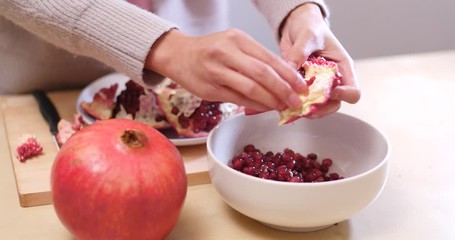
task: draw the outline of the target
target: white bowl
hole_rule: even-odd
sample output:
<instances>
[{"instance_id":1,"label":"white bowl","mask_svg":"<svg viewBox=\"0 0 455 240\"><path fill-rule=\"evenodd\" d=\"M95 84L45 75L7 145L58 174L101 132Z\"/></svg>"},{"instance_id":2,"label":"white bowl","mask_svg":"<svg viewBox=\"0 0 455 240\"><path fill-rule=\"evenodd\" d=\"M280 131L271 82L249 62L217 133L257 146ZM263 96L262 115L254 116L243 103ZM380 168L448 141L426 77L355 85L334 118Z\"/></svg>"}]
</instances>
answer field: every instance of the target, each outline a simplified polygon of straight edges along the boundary
<instances>
[{"instance_id":1,"label":"white bowl","mask_svg":"<svg viewBox=\"0 0 455 240\"><path fill-rule=\"evenodd\" d=\"M212 130L207 141L209 174L213 185L226 203L239 212L264 224L277 229L298 232L318 230L348 219L375 200L381 192L386 182L390 155L390 147L387 138L375 127L361 120L345 114L335 113L320 119L311 120L302 118L292 123L281 126L277 125L279 117L275 111L249 116L239 115L225 121ZM329 172L336 172L345 178L336 181L303 183L295 183L261 179L236 171L227 165L234 155L238 155L246 144L253 144L262 151L282 152L284 148L290 148L302 154L313 153L318 154L318 159L331 158L334 162Z\"/></svg>"}]
</instances>

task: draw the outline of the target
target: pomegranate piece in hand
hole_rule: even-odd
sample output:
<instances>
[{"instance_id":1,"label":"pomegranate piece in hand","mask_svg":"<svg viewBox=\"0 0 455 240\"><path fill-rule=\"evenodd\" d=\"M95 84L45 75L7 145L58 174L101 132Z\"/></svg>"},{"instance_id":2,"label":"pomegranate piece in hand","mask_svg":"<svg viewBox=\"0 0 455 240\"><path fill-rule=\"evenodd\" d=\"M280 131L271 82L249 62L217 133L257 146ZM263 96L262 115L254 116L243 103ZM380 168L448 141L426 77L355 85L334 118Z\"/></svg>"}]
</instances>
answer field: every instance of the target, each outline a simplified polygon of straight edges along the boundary
<instances>
[{"instance_id":1,"label":"pomegranate piece in hand","mask_svg":"<svg viewBox=\"0 0 455 240\"><path fill-rule=\"evenodd\" d=\"M33 157L37 156L41 154L43 150L42 146L38 143L35 137L31 136L26 136L16 149L17 153L16 158L23 162Z\"/></svg>"},{"instance_id":2,"label":"pomegranate piece in hand","mask_svg":"<svg viewBox=\"0 0 455 240\"><path fill-rule=\"evenodd\" d=\"M118 88L118 84L116 83L109 87L103 88L96 93L93 98L93 102L82 102L81 107L85 112L94 118L98 120L103 120L110 119L112 115L112 111L115 106L114 100L115 100L117 88Z\"/></svg>"},{"instance_id":3,"label":"pomegranate piece in hand","mask_svg":"<svg viewBox=\"0 0 455 240\"><path fill-rule=\"evenodd\" d=\"M341 75L335 62L326 60L322 57L310 57L302 66L302 73L307 82L309 90L307 95L301 94L300 97L303 103L298 109L286 109L280 112L281 118L278 125L289 123L302 117L310 116L312 114L317 111L318 107L325 104L328 100L332 89L341 84Z\"/></svg>"}]
</instances>

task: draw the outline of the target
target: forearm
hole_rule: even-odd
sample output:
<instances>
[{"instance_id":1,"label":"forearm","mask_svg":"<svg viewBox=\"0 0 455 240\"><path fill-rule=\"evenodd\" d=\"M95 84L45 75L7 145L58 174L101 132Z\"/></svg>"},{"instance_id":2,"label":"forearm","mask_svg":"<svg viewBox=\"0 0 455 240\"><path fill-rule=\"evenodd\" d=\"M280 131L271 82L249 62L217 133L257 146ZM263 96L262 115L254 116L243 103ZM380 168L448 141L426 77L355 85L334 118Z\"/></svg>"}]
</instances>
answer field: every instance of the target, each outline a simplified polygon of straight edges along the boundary
<instances>
[{"instance_id":1,"label":"forearm","mask_svg":"<svg viewBox=\"0 0 455 240\"><path fill-rule=\"evenodd\" d=\"M106 64L136 80L142 79L142 74L146 57L153 43L164 33L176 26L121 0L99 1L80 0L76 1L51 0L43 1L12 1L0 0L0 14L43 39L76 54L94 58Z\"/></svg>"},{"instance_id":2,"label":"forearm","mask_svg":"<svg viewBox=\"0 0 455 240\"><path fill-rule=\"evenodd\" d=\"M274 0L253 0L253 2L259 11L264 15L275 34L278 40L281 34L280 31L280 27L283 22L292 11L297 8L303 4L308 3L313 3L319 6L321 12L326 19L329 17L329 11L324 1L325 0L282 0L278 1Z\"/></svg>"}]
</instances>

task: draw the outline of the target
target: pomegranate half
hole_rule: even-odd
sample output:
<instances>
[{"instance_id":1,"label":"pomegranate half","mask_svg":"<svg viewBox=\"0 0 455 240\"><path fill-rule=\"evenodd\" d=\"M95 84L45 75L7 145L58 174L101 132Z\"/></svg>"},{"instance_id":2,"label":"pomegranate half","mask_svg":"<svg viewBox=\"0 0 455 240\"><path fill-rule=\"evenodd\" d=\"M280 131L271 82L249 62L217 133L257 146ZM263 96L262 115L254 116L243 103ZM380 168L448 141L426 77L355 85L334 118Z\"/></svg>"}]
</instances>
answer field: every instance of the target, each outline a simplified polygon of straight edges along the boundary
<instances>
[{"instance_id":1,"label":"pomegranate half","mask_svg":"<svg viewBox=\"0 0 455 240\"><path fill-rule=\"evenodd\" d=\"M58 217L66 228L78 239L163 239L171 232L178 220L186 196L187 182L183 161L177 148L163 135L155 129L137 121L125 119L110 119L96 122L74 133L63 146L56 157L51 174L51 185L53 204Z\"/></svg>"}]
</instances>

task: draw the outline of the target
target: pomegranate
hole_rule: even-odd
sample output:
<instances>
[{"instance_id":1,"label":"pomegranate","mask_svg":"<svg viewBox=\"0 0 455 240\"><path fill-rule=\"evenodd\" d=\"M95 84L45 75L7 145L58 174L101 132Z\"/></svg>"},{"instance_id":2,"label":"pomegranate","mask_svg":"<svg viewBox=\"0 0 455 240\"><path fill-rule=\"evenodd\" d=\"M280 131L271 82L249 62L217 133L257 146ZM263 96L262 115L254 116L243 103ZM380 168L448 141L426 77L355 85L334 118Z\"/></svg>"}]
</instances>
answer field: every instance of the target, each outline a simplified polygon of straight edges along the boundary
<instances>
[{"instance_id":1,"label":"pomegranate","mask_svg":"<svg viewBox=\"0 0 455 240\"><path fill-rule=\"evenodd\" d=\"M98 121L74 133L63 146L57 155L51 171L51 189L53 204L58 217L66 228L78 239L163 239L170 233L179 218L186 195L187 187L187 181L182 158L177 148L163 135L157 130L141 122L125 119L110 119L102 121Z\"/></svg>"},{"instance_id":2,"label":"pomegranate","mask_svg":"<svg viewBox=\"0 0 455 240\"><path fill-rule=\"evenodd\" d=\"M156 91L158 96L158 102L168 121L180 136L189 137L204 137L222 120L239 112L241 110L236 105L229 103L206 101L194 95L187 91L179 85L173 82L168 82L168 86L162 87Z\"/></svg>"},{"instance_id":3,"label":"pomegranate","mask_svg":"<svg viewBox=\"0 0 455 240\"><path fill-rule=\"evenodd\" d=\"M112 110L114 109L115 105L114 101L116 96L116 92L118 88L118 83L112 85L109 87L103 88L98 91L94 96L92 102L82 102L80 105L83 110L88 114L94 118L98 120L103 120L112 118Z\"/></svg>"},{"instance_id":4,"label":"pomegranate","mask_svg":"<svg viewBox=\"0 0 455 240\"><path fill-rule=\"evenodd\" d=\"M179 136L186 137L203 137L207 136L209 131L214 127L222 120L242 111L243 109L234 104L208 101L203 100L187 91L171 80L166 77L162 83L152 87L146 88L130 79L126 84L126 88L113 100L110 95L116 93L113 87L102 89L95 95L93 102L81 104L82 109L98 120L103 120L111 118L120 118L131 119L145 123L152 127L159 129L174 128Z\"/></svg>"},{"instance_id":5,"label":"pomegranate","mask_svg":"<svg viewBox=\"0 0 455 240\"><path fill-rule=\"evenodd\" d=\"M159 129L170 127L165 118L160 108L158 107L155 93L145 88L141 85L130 79L126 84L126 89L122 91L116 100L116 105L113 111L113 118L123 118L132 119L138 121L143 122L154 128Z\"/></svg>"},{"instance_id":6,"label":"pomegranate","mask_svg":"<svg viewBox=\"0 0 455 240\"><path fill-rule=\"evenodd\" d=\"M309 93L306 95L302 94L300 97L303 103L301 107L297 109L286 109L280 112L281 118L278 125L289 123L298 119L299 118L309 116L317 111L318 107L325 104L328 100L332 89L341 84L341 75L338 70L338 66L335 62L326 60L322 57L317 57L311 56L309 60L304 62L302 66L301 73L306 80L309 88Z\"/></svg>"},{"instance_id":7,"label":"pomegranate","mask_svg":"<svg viewBox=\"0 0 455 240\"><path fill-rule=\"evenodd\" d=\"M259 178L279 181L292 182L318 182L338 180L343 178L337 173L329 173L329 169L333 163L332 159L326 158L319 163L317 154L313 153L310 153L305 156L302 154L296 152L289 148L284 149L283 152L274 153L270 151L262 152L252 144L248 144L243 147L242 152L232 158L228 165L232 168L243 173Z\"/></svg>"},{"instance_id":8,"label":"pomegranate","mask_svg":"<svg viewBox=\"0 0 455 240\"><path fill-rule=\"evenodd\" d=\"M75 132L80 130L84 127L82 117L80 114L74 114L73 117L73 123L65 119L62 119L59 121L57 126L58 128L57 140L60 145L63 145Z\"/></svg>"}]
</instances>

